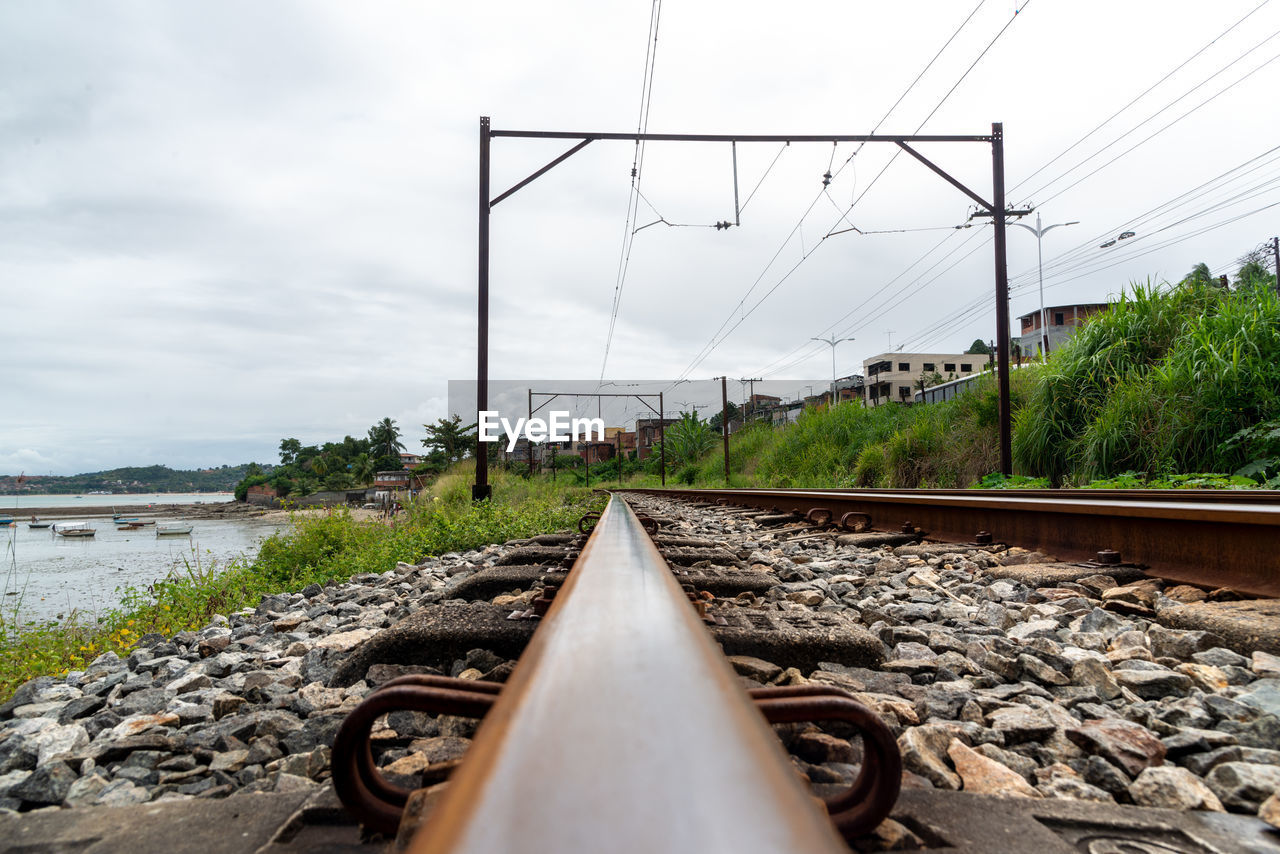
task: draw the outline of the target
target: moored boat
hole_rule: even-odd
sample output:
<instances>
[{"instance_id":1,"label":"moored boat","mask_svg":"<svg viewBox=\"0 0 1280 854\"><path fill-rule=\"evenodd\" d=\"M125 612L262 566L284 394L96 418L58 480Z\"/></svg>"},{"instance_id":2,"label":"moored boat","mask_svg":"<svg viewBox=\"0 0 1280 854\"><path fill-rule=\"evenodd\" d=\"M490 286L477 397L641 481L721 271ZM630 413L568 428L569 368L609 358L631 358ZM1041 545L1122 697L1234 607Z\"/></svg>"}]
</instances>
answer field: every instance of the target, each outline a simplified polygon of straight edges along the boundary
<instances>
[{"instance_id":1,"label":"moored boat","mask_svg":"<svg viewBox=\"0 0 1280 854\"><path fill-rule=\"evenodd\" d=\"M96 530L87 523L69 523L64 525L52 525L53 532L62 537L75 538L84 538L96 536Z\"/></svg>"},{"instance_id":2,"label":"moored boat","mask_svg":"<svg viewBox=\"0 0 1280 854\"><path fill-rule=\"evenodd\" d=\"M156 523L156 536L177 535L187 535L191 533L193 529L193 524L186 522L179 522L175 523Z\"/></svg>"}]
</instances>

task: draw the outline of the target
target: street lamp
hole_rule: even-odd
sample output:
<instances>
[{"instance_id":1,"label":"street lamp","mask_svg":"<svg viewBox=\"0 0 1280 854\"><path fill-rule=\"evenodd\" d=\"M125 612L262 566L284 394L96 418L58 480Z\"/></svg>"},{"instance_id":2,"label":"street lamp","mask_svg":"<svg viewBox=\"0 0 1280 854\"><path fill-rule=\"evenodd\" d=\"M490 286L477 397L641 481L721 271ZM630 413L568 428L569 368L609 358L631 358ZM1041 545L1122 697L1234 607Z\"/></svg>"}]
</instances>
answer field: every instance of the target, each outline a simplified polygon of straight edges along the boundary
<instances>
[{"instance_id":1,"label":"street lamp","mask_svg":"<svg viewBox=\"0 0 1280 854\"><path fill-rule=\"evenodd\" d=\"M1046 232L1056 227L1078 224L1078 221L1041 226L1040 215L1037 211L1036 227L1018 222L1007 223L1022 227L1033 233L1037 238L1041 329L1042 335L1042 348L1044 356L1048 357L1049 349L1049 341L1043 293L1043 266L1041 244L1041 239Z\"/></svg>"},{"instance_id":2,"label":"street lamp","mask_svg":"<svg viewBox=\"0 0 1280 854\"><path fill-rule=\"evenodd\" d=\"M856 340L852 337L846 338L828 338L812 337L811 340L827 343L831 347L832 361L832 384L831 389L833 407L836 401L836 371L835 348L838 343L845 341L851 341Z\"/></svg>"}]
</instances>

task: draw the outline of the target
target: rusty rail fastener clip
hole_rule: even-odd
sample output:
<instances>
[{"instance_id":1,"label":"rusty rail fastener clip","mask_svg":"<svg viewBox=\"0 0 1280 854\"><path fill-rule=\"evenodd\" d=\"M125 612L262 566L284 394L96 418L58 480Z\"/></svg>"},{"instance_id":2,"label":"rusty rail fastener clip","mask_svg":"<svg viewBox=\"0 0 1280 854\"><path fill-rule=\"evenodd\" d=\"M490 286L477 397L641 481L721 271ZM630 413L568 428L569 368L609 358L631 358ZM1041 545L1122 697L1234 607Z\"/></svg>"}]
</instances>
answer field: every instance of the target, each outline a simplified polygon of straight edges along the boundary
<instances>
[{"instance_id":1,"label":"rusty rail fastener clip","mask_svg":"<svg viewBox=\"0 0 1280 854\"><path fill-rule=\"evenodd\" d=\"M332 762L334 788L345 807L365 828L393 838L410 792L381 778L372 756L370 737L374 723L384 714L405 709L483 719L503 689L500 683L466 680L430 675L410 675L393 679L378 688L348 715L338 732L333 745ZM810 684L798 686L762 687L747 692L770 724L838 720L852 724L861 733L864 755L861 771L849 790L823 800L832 821L847 840L868 833L887 817L897 799L901 785L902 762L897 743L888 727L871 710L837 687Z\"/></svg>"}]
</instances>

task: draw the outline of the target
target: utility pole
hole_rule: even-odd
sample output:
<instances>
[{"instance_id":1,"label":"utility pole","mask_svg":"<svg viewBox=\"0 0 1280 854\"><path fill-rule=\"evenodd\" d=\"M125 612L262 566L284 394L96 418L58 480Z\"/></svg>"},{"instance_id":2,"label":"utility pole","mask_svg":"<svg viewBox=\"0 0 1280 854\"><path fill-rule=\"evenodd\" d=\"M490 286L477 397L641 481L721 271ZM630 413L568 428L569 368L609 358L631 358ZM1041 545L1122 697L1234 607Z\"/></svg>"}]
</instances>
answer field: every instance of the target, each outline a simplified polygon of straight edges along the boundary
<instances>
[{"instance_id":1,"label":"utility pole","mask_svg":"<svg viewBox=\"0 0 1280 854\"><path fill-rule=\"evenodd\" d=\"M478 342L477 365L477 411L488 410L489 259L490 247L490 117L480 117L478 251ZM479 501L489 498L492 492L488 479L488 442L477 441L475 482L472 486L472 501Z\"/></svg>"},{"instance_id":2,"label":"utility pole","mask_svg":"<svg viewBox=\"0 0 1280 854\"><path fill-rule=\"evenodd\" d=\"M728 402L727 395L727 377L722 375L722 430L724 454L724 472L727 487L730 482L729 441L729 429L728 424L729 418L727 406Z\"/></svg>"},{"instance_id":3,"label":"utility pole","mask_svg":"<svg viewBox=\"0 0 1280 854\"><path fill-rule=\"evenodd\" d=\"M663 392L659 392L659 426L660 460L660 469L661 485L665 488L665 410L663 400ZM637 433L637 442L640 439Z\"/></svg>"},{"instance_id":4,"label":"utility pole","mask_svg":"<svg viewBox=\"0 0 1280 854\"><path fill-rule=\"evenodd\" d=\"M531 479L534 473L533 441L530 434L528 441L529 473ZM533 416L532 399L532 390L528 389L528 418L530 422Z\"/></svg>"},{"instance_id":5,"label":"utility pole","mask_svg":"<svg viewBox=\"0 0 1280 854\"><path fill-rule=\"evenodd\" d=\"M836 368L835 349L837 344L846 341L852 341L856 339L852 338L835 338L834 336L830 338L822 338L814 337L810 339L828 344L831 348L832 362L831 406L835 406L836 390L836 379L837 373Z\"/></svg>"},{"instance_id":6,"label":"utility pole","mask_svg":"<svg viewBox=\"0 0 1280 854\"><path fill-rule=\"evenodd\" d=\"M1280 295L1280 237L1273 237L1273 257L1275 262L1276 284L1277 295Z\"/></svg>"},{"instance_id":7,"label":"utility pole","mask_svg":"<svg viewBox=\"0 0 1280 854\"><path fill-rule=\"evenodd\" d=\"M739 381L748 384L750 391L750 395L747 402L744 403L744 424L746 420L746 413L745 415L746 404L750 404L754 413L754 383L758 381L763 381L762 378L745 378Z\"/></svg>"},{"instance_id":8,"label":"utility pole","mask_svg":"<svg viewBox=\"0 0 1280 854\"><path fill-rule=\"evenodd\" d=\"M1041 244L1043 235L1056 227L1078 224L1078 221L1053 224L1042 227L1039 211L1037 212L1036 227L1018 222L1008 224L1024 228L1036 236L1037 242L1039 280L1040 320L1042 344L1042 356L1048 358L1050 345L1047 318L1043 293L1043 265Z\"/></svg>"},{"instance_id":9,"label":"utility pole","mask_svg":"<svg viewBox=\"0 0 1280 854\"><path fill-rule=\"evenodd\" d=\"M1010 334L1006 245L1006 206L1002 123L992 123L993 188L992 211L994 226L997 331L998 341L997 360L999 368L998 383L1000 423L999 427L1001 472L1007 477L1012 475L1010 392L1009 360Z\"/></svg>"}]
</instances>

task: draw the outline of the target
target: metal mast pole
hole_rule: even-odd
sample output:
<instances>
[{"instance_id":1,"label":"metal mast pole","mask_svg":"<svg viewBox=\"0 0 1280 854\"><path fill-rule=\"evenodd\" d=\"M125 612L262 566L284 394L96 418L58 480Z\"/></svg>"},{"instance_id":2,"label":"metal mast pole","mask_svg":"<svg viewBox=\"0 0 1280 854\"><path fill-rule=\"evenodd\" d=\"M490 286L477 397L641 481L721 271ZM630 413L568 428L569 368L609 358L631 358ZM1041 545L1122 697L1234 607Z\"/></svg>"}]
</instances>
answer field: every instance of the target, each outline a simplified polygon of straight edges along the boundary
<instances>
[{"instance_id":1,"label":"metal mast pole","mask_svg":"<svg viewBox=\"0 0 1280 854\"><path fill-rule=\"evenodd\" d=\"M1049 339L1047 325L1047 318L1043 293L1043 272L1042 249L1042 238L1044 230L1041 226L1041 215L1037 211L1036 227L1038 262L1039 286L1040 314L1042 337L1042 350L1043 358L1047 358L1049 351Z\"/></svg>"},{"instance_id":2,"label":"metal mast pole","mask_svg":"<svg viewBox=\"0 0 1280 854\"><path fill-rule=\"evenodd\" d=\"M1000 451L1001 472L1006 476L1012 476L1010 392L1009 359L1010 353L1010 336L1006 242L1006 204L1005 197L1002 123L992 123L993 191L993 209L995 256L997 345Z\"/></svg>"},{"instance_id":3,"label":"metal mast pole","mask_svg":"<svg viewBox=\"0 0 1280 854\"><path fill-rule=\"evenodd\" d=\"M729 418L727 406L728 402L727 397L727 377L722 375L722 430L724 454L724 472L727 487L730 482L729 441Z\"/></svg>"},{"instance_id":4,"label":"metal mast pole","mask_svg":"<svg viewBox=\"0 0 1280 854\"><path fill-rule=\"evenodd\" d=\"M480 118L478 249L478 347L477 370L477 411L487 411L488 385L489 260L490 190L490 117ZM476 467L476 478L472 488L472 497L475 502L491 497L491 489L488 483L488 443L477 440Z\"/></svg>"},{"instance_id":5,"label":"metal mast pole","mask_svg":"<svg viewBox=\"0 0 1280 854\"><path fill-rule=\"evenodd\" d=\"M661 485L665 487L665 410L663 398L663 392L659 392L659 420L660 464L660 469ZM637 434L637 442L640 437Z\"/></svg>"}]
</instances>

